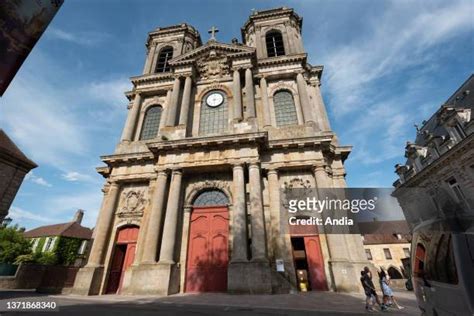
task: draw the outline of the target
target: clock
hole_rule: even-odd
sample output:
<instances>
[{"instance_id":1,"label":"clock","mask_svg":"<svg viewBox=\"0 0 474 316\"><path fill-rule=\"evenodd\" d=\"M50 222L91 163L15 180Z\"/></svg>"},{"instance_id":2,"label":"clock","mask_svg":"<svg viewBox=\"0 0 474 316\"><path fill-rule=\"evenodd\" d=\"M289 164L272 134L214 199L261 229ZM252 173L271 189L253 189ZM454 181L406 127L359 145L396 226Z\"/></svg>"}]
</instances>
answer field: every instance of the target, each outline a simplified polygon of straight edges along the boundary
<instances>
[{"instance_id":1,"label":"clock","mask_svg":"<svg viewBox=\"0 0 474 316\"><path fill-rule=\"evenodd\" d=\"M209 94L206 99L206 104L210 107L217 107L223 103L224 99L223 94L216 92L213 93Z\"/></svg>"}]
</instances>

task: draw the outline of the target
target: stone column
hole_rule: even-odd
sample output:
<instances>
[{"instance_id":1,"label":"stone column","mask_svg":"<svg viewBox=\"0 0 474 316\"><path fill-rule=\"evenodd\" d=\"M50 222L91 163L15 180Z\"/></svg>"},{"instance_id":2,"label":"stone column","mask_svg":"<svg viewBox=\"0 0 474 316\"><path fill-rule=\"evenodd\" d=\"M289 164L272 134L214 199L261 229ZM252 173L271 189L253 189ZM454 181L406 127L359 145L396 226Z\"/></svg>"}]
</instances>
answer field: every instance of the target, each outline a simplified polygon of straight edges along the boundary
<instances>
[{"instance_id":1,"label":"stone column","mask_svg":"<svg viewBox=\"0 0 474 316\"><path fill-rule=\"evenodd\" d=\"M180 115L179 121L179 125L187 125L189 109L190 107L191 94L192 86L192 80L191 75L187 75L185 81L183 95L183 99L182 99Z\"/></svg>"},{"instance_id":2,"label":"stone column","mask_svg":"<svg viewBox=\"0 0 474 316\"><path fill-rule=\"evenodd\" d=\"M313 122L314 124L314 120L311 109L307 90L307 84L304 78L302 72L298 73L296 78L298 91L300 102L303 112L304 119L305 123L309 122Z\"/></svg>"},{"instance_id":3,"label":"stone column","mask_svg":"<svg viewBox=\"0 0 474 316\"><path fill-rule=\"evenodd\" d=\"M176 240L176 234L178 221L180 197L182 174L182 170L173 170L172 175L171 182L167 204L162 242L159 259L159 263L174 264L174 252Z\"/></svg>"},{"instance_id":4,"label":"stone column","mask_svg":"<svg viewBox=\"0 0 474 316\"><path fill-rule=\"evenodd\" d=\"M267 261L266 242L266 235L264 214L262 198L261 177L260 168L257 163L252 162L249 166L250 204L251 223L252 235L252 261Z\"/></svg>"},{"instance_id":5,"label":"stone column","mask_svg":"<svg viewBox=\"0 0 474 316\"><path fill-rule=\"evenodd\" d=\"M327 173L325 169L325 165L322 163L315 166L314 167L315 181L316 179L317 188L331 188L332 186L331 179L329 178Z\"/></svg>"},{"instance_id":6,"label":"stone column","mask_svg":"<svg viewBox=\"0 0 474 316\"><path fill-rule=\"evenodd\" d=\"M147 56L143 72L144 75L153 73L153 68L152 70L154 55L155 57L156 47L156 43L152 43L150 48L148 49Z\"/></svg>"},{"instance_id":7,"label":"stone column","mask_svg":"<svg viewBox=\"0 0 474 316\"><path fill-rule=\"evenodd\" d=\"M124 141L131 141L133 138L135 130L137 123L138 115L140 112L140 110L142 99L141 95L137 93L134 99L133 104L128 114L125 126L122 135L121 140Z\"/></svg>"},{"instance_id":8,"label":"stone column","mask_svg":"<svg viewBox=\"0 0 474 316\"><path fill-rule=\"evenodd\" d=\"M312 86L315 96L315 101L314 99L316 109L317 121L318 119L319 126L322 131L327 131L331 130L330 124L322 97L320 89L320 85L319 80Z\"/></svg>"},{"instance_id":9,"label":"stone column","mask_svg":"<svg viewBox=\"0 0 474 316\"><path fill-rule=\"evenodd\" d=\"M279 230L281 224L280 219L280 188L278 176L278 171L275 169L269 169L268 172L268 182L269 200L271 220L271 240L273 241L275 256L276 258L280 258L282 254L281 250L282 248L281 238L280 234L284 233Z\"/></svg>"},{"instance_id":10,"label":"stone column","mask_svg":"<svg viewBox=\"0 0 474 316\"><path fill-rule=\"evenodd\" d=\"M267 83L265 77L262 77L260 81L261 96L263 108L263 115L264 127L271 126L270 108L269 105L268 94Z\"/></svg>"},{"instance_id":11,"label":"stone column","mask_svg":"<svg viewBox=\"0 0 474 316\"><path fill-rule=\"evenodd\" d=\"M107 246L106 243L108 239L113 221L116 208L117 201L119 196L119 185L113 181L110 186L106 197L104 197L105 200L102 206L94 231L94 239L92 247L87 265L92 267L97 266L101 266L104 261L104 256L107 250Z\"/></svg>"},{"instance_id":12,"label":"stone column","mask_svg":"<svg viewBox=\"0 0 474 316\"><path fill-rule=\"evenodd\" d=\"M152 206L148 220L148 225L146 233L144 240L144 250L141 263L155 263L156 259L162 219L168 175L167 175L166 171L163 170L158 172L157 180L153 194L151 200Z\"/></svg>"},{"instance_id":13,"label":"stone column","mask_svg":"<svg viewBox=\"0 0 474 316\"><path fill-rule=\"evenodd\" d=\"M232 235L233 237L232 262L244 262L248 261L247 254L247 238L246 209L245 194L244 171L243 166L239 164L233 167L233 195L234 199L233 204L233 210Z\"/></svg>"},{"instance_id":14,"label":"stone column","mask_svg":"<svg viewBox=\"0 0 474 316\"><path fill-rule=\"evenodd\" d=\"M240 72L238 68L235 68L233 72L233 91L234 113L234 119L239 121L242 120L242 104L241 87L240 76Z\"/></svg>"},{"instance_id":15,"label":"stone column","mask_svg":"<svg viewBox=\"0 0 474 316\"><path fill-rule=\"evenodd\" d=\"M180 78L176 77L174 82L173 87L171 98L171 100L167 113L167 119L166 126L171 127L171 126L175 126L176 120L177 110L179 98L180 88Z\"/></svg>"},{"instance_id":16,"label":"stone column","mask_svg":"<svg viewBox=\"0 0 474 316\"><path fill-rule=\"evenodd\" d=\"M255 101L255 96L253 80L252 72L250 68L246 68L248 69L245 69L245 78L246 100L246 118L255 118L256 116Z\"/></svg>"}]
</instances>

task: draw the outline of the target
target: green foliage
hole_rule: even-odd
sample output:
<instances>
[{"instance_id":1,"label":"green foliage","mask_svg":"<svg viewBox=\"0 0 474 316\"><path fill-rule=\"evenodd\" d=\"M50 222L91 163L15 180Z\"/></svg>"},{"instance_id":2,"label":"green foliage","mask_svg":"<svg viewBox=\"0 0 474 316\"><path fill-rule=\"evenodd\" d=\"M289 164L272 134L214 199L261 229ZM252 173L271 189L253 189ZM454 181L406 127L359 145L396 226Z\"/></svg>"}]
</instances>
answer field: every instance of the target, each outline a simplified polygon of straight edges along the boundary
<instances>
[{"instance_id":1,"label":"green foliage","mask_svg":"<svg viewBox=\"0 0 474 316\"><path fill-rule=\"evenodd\" d=\"M16 225L12 227L2 226L0 228L0 263L14 263L17 257L22 255L31 254L31 248L30 241L26 239L23 235L24 228L20 228Z\"/></svg>"},{"instance_id":2,"label":"green foliage","mask_svg":"<svg viewBox=\"0 0 474 316\"><path fill-rule=\"evenodd\" d=\"M58 257L58 263L65 265L73 265L75 261L78 256L78 251L81 245L82 241L81 239L64 237L61 237L58 243L55 251Z\"/></svg>"},{"instance_id":3,"label":"green foliage","mask_svg":"<svg viewBox=\"0 0 474 316\"><path fill-rule=\"evenodd\" d=\"M24 263L35 263L36 261L37 254L24 254L26 255L21 255L17 256L16 260L15 260L14 264L17 265Z\"/></svg>"},{"instance_id":4,"label":"green foliage","mask_svg":"<svg viewBox=\"0 0 474 316\"><path fill-rule=\"evenodd\" d=\"M43 265L54 265L57 263L58 259L55 253L53 252L45 252L43 253L37 254L36 263Z\"/></svg>"}]
</instances>

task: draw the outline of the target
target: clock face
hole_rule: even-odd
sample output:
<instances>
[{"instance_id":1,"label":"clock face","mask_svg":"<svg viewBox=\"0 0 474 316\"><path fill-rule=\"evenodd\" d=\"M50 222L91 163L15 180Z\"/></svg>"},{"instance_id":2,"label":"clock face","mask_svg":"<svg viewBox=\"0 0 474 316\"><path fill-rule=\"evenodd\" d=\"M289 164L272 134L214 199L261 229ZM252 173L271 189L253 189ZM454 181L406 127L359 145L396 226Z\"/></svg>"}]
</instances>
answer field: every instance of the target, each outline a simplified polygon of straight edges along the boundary
<instances>
[{"instance_id":1,"label":"clock face","mask_svg":"<svg viewBox=\"0 0 474 316\"><path fill-rule=\"evenodd\" d=\"M206 99L206 104L211 107L216 107L222 104L224 100L224 98L222 94L217 92L209 94Z\"/></svg>"}]
</instances>

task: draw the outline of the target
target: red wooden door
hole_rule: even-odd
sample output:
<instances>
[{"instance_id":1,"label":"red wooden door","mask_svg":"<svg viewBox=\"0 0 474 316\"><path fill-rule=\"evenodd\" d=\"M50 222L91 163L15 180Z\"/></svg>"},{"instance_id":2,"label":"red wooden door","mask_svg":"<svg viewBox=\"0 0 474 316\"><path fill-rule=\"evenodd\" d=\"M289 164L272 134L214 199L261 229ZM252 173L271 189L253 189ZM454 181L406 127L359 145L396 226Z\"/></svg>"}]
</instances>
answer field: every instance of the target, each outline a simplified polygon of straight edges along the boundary
<instances>
[{"instance_id":1,"label":"red wooden door","mask_svg":"<svg viewBox=\"0 0 474 316\"><path fill-rule=\"evenodd\" d=\"M305 248L307 260L308 267L309 279L312 290L328 290L327 285L324 269L324 262L320 244L319 236L305 236L304 238Z\"/></svg>"},{"instance_id":2,"label":"red wooden door","mask_svg":"<svg viewBox=\"0 0 474 316\"><path fill-rule=\"evenodd\" d=\"M120 229L117 235L117 240L114 249L110 272L106 292L108 294L115 294L120 290L123 281L124 273L134 260L136 249L136 242L138 237L139 227L126 227L121 229Z\"/></svg>"},{"instance_id":3,"label":"red wooden door","mask_svg":"<svg viewBox=\"0 0 474 316\"><path fill-rule=\"evenodd\" d=\"M108 282L106 293L109 294L115 294L119 288L121 277L122 272L122 268L126 252L126 245L116 245L114 250Z\"/></svg>"},{"instance_id":4,"label":"red wooden door","mask_svg":"<svg viewBox=\"0 0 474 316\"><path fill-rule=\"evenodd\" d=\"M228 243L229 225L229 216L227 207L208 207L204 208L194 208L191 215L187 262L186 279L186 292L221 292L227 290Z\"/></svg>"}]
</instances>

